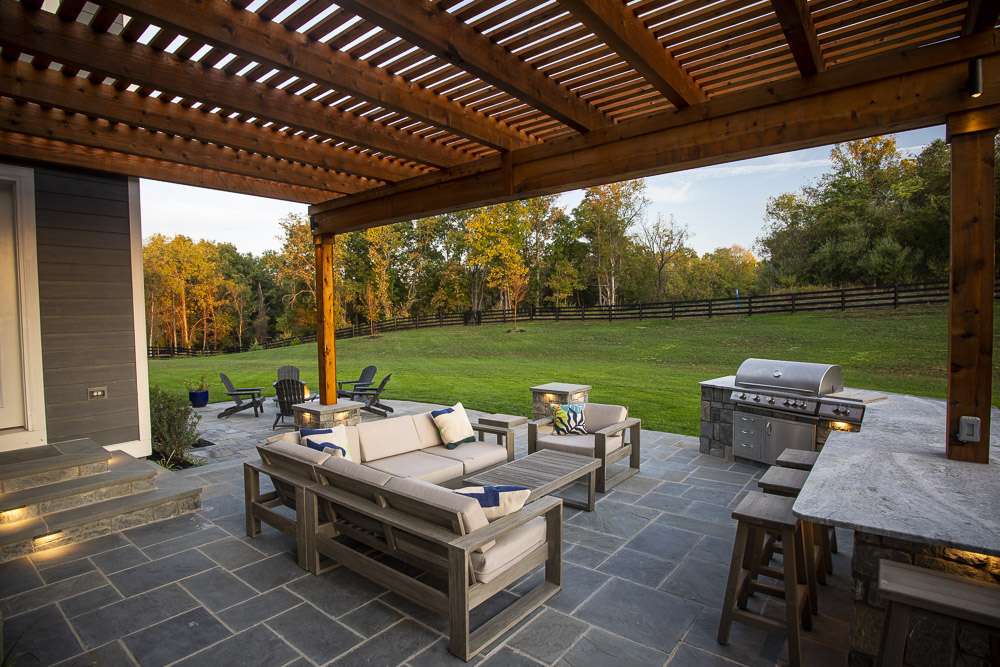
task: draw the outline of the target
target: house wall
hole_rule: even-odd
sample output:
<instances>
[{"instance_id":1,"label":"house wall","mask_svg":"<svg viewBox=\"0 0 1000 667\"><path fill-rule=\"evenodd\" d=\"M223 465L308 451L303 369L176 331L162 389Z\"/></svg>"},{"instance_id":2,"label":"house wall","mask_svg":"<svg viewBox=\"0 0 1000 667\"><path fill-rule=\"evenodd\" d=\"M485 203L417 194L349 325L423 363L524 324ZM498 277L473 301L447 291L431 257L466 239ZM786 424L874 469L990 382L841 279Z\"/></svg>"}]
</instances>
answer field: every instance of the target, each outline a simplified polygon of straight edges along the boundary
<instances>
[{"instance_id":1,"label":"house wall","mask_svg":"<svg viewBox=\"0 0 1000 667\"><path fill-rule=\"evenodd\" d=\"M141 233L138 226L138 184L125 177L44 167L35 167L36 222L46 425L49 442L84 437L140 455L148 454L148 417L148 398L145 385L145 354L137 355L137 341L144 337L141 314ZM88 399L88 388L107 387L107 399ZM140 429L140 416L145 409L146 428ZM137 372L137 359L142 359L142 368ZM134 310L137 294L139 313Z\"/></svg>"}]
</instances>

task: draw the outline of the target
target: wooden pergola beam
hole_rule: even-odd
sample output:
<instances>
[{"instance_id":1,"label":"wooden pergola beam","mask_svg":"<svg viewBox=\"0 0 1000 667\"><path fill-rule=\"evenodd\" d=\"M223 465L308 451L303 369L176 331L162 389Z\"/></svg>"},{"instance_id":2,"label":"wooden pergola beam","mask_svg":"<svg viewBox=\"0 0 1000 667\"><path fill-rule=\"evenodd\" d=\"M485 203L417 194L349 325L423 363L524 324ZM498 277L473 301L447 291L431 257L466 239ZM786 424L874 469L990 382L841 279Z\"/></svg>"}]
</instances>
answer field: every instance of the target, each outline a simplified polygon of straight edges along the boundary
<instances>
[{"instance_id":1,"label":"wooden pergola beam","mask_svg":"<svg viewBox=\"0 0 1000 667\"><path fill-rule=\"evenodd\" d=\"M336 193L351 193L367 189L359 179L345 176L332 172L237 150L223 146L213 145L99 119L91 119L82 115L57 109L46 110L34 104L18 103L6 98L0 98L0 130L19 133L196 167L202 169L225 172Z\"/></svg>"},{"instance_id":2,"label":"wooden pergola beam","mask_svg":"<svg viewBox=\"0 0 1000 667\"><path fill-rule=\"evenodd\" d=\"M1000 3L996 0L968 0L965 19L963 23L962 35L968 35L993 30L997 24L1000 13Z\"/></svg>"},{"instance_id":3,"label":"wooden pergola beam","mask_svg":"<svg viewBox=\"0 0 1000 667\"><path fill-rule=\"evenodd\" d=\"M452 101L365 62L360 61L271 21L239 8L224 0L173 0L167 4L159 0L106 0L103 4L160 26L170 28L192 39L199 39L251 60L289 71L308 81L359 97L384 107L449 130L479 143L506 150L527 146L537 143L527 135Z\"/></svg>"},{"instance_id":4,"label":"wooden pergola beam","mask_svg":"<svg viewBox=\"0 0 1000 667\"><path fill-rule=\"evenodd\" d=\"M340 6L416 46L468 72L582 133L608 125L609 121L602 113L574 94L469 26L426 0L342 0Z\"/></svg>"},{"instance_id":5,"label":"wooden pergola beam","mask_svg":"<svg viewBox=\"0 0 1000 667\"><path fill-rule=\"evenodd\" d=\"M285 184L244 176L205 169L36 137L12 132L0 131L0 156L7 158L60 165L150 179L309 204L327 200L331 194L327 191Z\"/></svg>"},{"instance_id":6,"label":"wooden pergola beam","mask_svg":"<svg viewBox=\"0 0 1000 667\"><path fill-rule=\"evenodd\" d=\"M568 10L600 39L625 60L678 109L707 100L704 93L673 57L635 15L632 9L619 3L611 3L604 0L558 0Z\"/></svg>"},{"instance_id":7,"label":"wooden pergola beam","mask_svg":"<svg viewBox=\"0 0 1000 667\"><path fill-rule=\"evenodd\" d=\"M27 53L42 54L58 62L205 103L212 104L322 135L335 137L393 155L440 167L457 165L469 159L467 154L394 128L374 123L346 112L337 112L320 103L235 76L228 76L219 70L179 59L172 55L138 44L131 44L117 36L105 33L97 34L78 22L61 22L56 16L43 11L29 12L12 0L0 0L0 44L16 47Z\"/></svg>"},{"instance_id":8,"label":"wooden pergola beam","mask_svg":"<svg viewBox=\"0 0 1000 667\"><path fill-rule=\"evenodd\" d=\"M810 76L825 71L824 60L820 49L815 27L812 20L807 0L771 0L772 5L793 56L800 72L804 76Z\"/></svg>"},{"instance_id":9,"label":"wooden pergola beam","mask_svg":"<svg viewBox=\"0 0 1000 667\"><path fill-rule=\"evenodd\" d=\"M0 64L0 95L128 124L302 163L326 169L356 174L361 189L374 185L381 181L395 181L420 175L423 171L392 160L374 158L287 133L282 133L248 123L176 104L103 85L96 85L81 77L66 77L54 70L37 71L25 62Z\"/></svg>"},{"instance_id":10,"label":"wooden pergola beam","mask_svg":"<svg viewBox=\"0 0 1000 667\"><path fill-rule=\"evenodd\" d=\"M1000 50L997 33L991 32L909 52L901 52L834 69L816 77L783 81L768 87L726 96L695 107L619 125L602 131L512 152L506 160L488 158L458 168L374 189L310 208L319 232L341 232L603 183L731 161L941 123L950 113L993 105L1000 97ZM968 58L984 56L985 92L980 98L971 98L963 91Z\"/></svg>"}]
</instances>

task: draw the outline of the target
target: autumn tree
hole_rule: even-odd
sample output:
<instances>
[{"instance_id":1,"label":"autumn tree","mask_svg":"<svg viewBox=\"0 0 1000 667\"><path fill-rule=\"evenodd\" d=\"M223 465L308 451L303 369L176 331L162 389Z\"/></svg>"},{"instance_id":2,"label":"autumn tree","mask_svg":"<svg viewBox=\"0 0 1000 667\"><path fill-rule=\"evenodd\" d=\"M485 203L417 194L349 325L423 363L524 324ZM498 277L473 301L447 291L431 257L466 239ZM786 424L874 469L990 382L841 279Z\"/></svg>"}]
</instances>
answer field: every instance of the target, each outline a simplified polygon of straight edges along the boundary
<instances>
[{"instance_id":1,"label":"autumn tree","mask_svg":"<svg viewBox=\"0 0 1000 667\"><path fill-rule=\"evenodd\" d=\"M672 215L666 219L658 215L656 222L641 227L638 236L639 241L644 249L651 255L655 270L655 299L660 300L666 299L667 271L671 264L686 247L688 236L687 227L676 224Z\"/></svg>"},{"instance_id":2,"label":"autumn tree","mask_svg":"<svg viewBox=\"0 0 1000 667\"><path fill-rule=\"evenodd\" d=\"M392 296L392 277L391 273L400 245L400 235L397 229L391 224L365 229L364 236L368 244L368 256L371 266L371 280L378 303L378 313L387 320L396 314ZM378 314L374 313L369 309L368 316L378 318Z\"/></svg>"}]
</instances>

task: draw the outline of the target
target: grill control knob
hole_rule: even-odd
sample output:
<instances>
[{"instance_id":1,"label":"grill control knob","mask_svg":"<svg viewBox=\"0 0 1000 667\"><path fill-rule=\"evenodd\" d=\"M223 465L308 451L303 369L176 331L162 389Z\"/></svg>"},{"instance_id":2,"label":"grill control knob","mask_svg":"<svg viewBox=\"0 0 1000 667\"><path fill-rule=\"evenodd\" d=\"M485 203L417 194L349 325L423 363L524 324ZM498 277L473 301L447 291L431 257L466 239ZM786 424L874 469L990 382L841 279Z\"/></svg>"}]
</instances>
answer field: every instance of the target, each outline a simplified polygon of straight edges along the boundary
<instances>
[{"instance_id":1,"label":"grill control knob","mask_svg":"<svg viewBox=\"0 0 1000 667\"><path fill-rule=\"evenodd\" d=\"M787 407L791 406L792 404L792 402L790 400L786 399L783 401L783 405Z\"/></svg>"},{"instance_id":2,"label":"grill control knob","mask_svg":"<svg viewBox=\"0 0 1000 667\"><path fill-rule=\"evenodd\" d=\"M842 409L840 407L836 407L832 410L835 415L839 415L842 413Z\"/></svg>"},{"instance_id":3,"label":"grill control knob","mask_svg":"<svg viewBox=\"0 0 1000 667\"><path fill-rule=\"evenodd\" d=\"M744 400L747 398L747 394L745 393L741 393L739 396L740 399Z\"/></svg>"},{"instance_id":4,"label":"grill control knob","mask_svg":"<svg viewBox=\"0 0 1000 667\"><path fill-rule=\"evenodd\" d=\"M773 397L769 397L767 401L769 405L770 403L772 406L775 402L775 400Z\"/></svg>"},{"instance_id":5,"label":"grill control knob","mask_svg":"<svg viewBox=\"0 0 1000 667\"><path fill-rule=\"evenodd\" d=\"M751 399L755 402L760 402L760 396L758 395L753 395Z\"/></svg>"}]
</instances>

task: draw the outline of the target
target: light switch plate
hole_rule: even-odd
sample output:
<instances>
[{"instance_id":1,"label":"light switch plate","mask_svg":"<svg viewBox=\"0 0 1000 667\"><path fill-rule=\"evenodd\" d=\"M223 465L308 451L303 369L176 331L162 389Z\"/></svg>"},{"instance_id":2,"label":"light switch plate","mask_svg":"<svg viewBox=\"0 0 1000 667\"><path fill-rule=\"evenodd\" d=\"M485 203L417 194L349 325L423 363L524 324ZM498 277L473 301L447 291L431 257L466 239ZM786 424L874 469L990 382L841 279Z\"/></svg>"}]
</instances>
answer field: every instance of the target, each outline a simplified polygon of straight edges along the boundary
<instances>
[{"instance_id":1,"label":"light switch plate","mask_svg":"<svg viewBox=\"0 0 1000 667\"><path fill-rule=\"evenodd\" d=\"M979 442L981 438L981 422L980 418L972 416L961 416L959 422L959 432L957 437L960 442Z\"/></svg>"}]
</instances>

